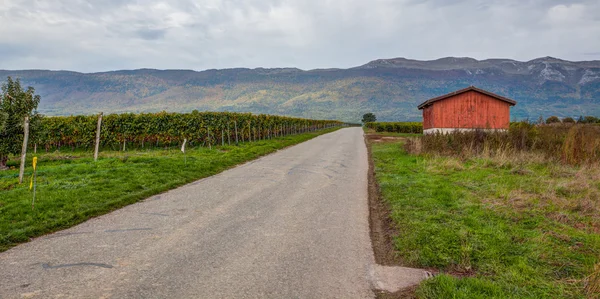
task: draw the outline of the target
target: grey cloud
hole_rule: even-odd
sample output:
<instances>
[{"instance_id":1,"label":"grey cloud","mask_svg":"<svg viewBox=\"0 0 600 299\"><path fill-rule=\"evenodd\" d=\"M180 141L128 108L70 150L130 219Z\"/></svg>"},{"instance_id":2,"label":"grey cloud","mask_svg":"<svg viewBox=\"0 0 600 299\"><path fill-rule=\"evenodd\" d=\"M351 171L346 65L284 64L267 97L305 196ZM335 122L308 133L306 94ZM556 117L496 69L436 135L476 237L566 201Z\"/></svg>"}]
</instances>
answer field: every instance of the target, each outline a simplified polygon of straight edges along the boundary
<instances>
[{"instance_id":1,"label":"grey cloud","mask_svg":"<svg viewBox=\"0 0 600 299\"><path fill-rule=\"evenodd\" d=\"M136 31L136 34L141 38L147 40L152 40L163 39L166 33L166 30L162 29L140 29Z\"/></svg>"},{"instance_id":2,"label":"grey cloud","mask_svg":"<svg viewBox=\"0 0 600 299\"><path fill-rule=\"evenodd\" d=\"M419 59L432 59L448 56L472 56L479 59L498 57L526 60L547 55L573 60L587 59L600 48L600 41L595 37L600 36L600 2L593 0L560 1L556 0L329 0L270 0L136 1L132 0L78 1L59 0L51 2L6 0L0 10L0 44L0 68L41 68L95 71L149 67L154 68L188 68L197 69L239 67L299 67L303 69L356 66L378 58L403 57Z\"/></svg>"}]
</instances>

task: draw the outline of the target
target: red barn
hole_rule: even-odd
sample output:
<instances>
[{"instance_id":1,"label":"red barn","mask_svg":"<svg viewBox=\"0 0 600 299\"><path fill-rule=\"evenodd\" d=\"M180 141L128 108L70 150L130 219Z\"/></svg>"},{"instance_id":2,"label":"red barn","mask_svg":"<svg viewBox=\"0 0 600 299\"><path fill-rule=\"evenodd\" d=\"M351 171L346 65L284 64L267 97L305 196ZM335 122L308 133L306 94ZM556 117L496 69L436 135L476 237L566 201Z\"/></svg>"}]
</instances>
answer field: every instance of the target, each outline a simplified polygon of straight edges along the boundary
<instances>
[{"instance_id":1,"label":"red barn","mask_svg":"<svg viewBox=\"0 0 600 299\"><path fill-rule=\"evenodd\" d=\"M418 110L423 110L423 126L424 134L436 132L450 132L458 129L462 131L467 130L479 129L490 130L508 130L510 121L510 107L515 105L516 101L512 100L472 86L448 94L427 100L418 106Z\"/></svg>"}]
</instances>

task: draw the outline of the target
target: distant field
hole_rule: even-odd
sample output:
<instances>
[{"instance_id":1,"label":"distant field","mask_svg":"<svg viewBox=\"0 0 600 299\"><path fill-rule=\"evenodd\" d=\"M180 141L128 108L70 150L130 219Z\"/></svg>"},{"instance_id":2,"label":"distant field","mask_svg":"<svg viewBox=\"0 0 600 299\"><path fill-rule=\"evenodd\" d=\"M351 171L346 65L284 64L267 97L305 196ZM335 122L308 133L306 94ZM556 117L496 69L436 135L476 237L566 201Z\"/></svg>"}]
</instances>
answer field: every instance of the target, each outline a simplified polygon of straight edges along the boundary
<instances>
[{"instance_id":1,"label":"distant field","mask_svg":"<svg viewBox=\"0 0 600 299\"><path fill-rule=\"evenodd\" d=\"M426 154L410 155L403 148L404 139L378 137L371 143L376 177L383 200L391 209L391 217L398 232L394 239L396 251L404 265L439 270L441 274L422 283L416 291L416 297L424 298L597 298L599 289L600 253L600 169L597 165L573 166L549 161L537 155L456 157Z\"/></svg>"},{"instance_id":2,"label":"distant field","mask_svg":"<svg viewBox=\"0 0 600 299\"><path fill-rule=\"evenodd\" d=\"M31 238L78 224L92 217L97 216L156 194L220 172L239 164L335 130L328 129L320 131L241 144L237 146L220 146L209 149L205 147L191 147L186 150L186 159L178 147L166 149L141 150L121 152L117 151L102 152L99 161L93 162L92 152L66 151L39 154L37 198L34 211L31 207L32 194L28 188L28 183L18 185L18 170L0 171L0 252L20 243L25 242ZM31 161L33 155L29 155L26 172L27 180L31 172ZM17 162L14 158L8 165L18 168Z\"/></svg>"}]
</instances>

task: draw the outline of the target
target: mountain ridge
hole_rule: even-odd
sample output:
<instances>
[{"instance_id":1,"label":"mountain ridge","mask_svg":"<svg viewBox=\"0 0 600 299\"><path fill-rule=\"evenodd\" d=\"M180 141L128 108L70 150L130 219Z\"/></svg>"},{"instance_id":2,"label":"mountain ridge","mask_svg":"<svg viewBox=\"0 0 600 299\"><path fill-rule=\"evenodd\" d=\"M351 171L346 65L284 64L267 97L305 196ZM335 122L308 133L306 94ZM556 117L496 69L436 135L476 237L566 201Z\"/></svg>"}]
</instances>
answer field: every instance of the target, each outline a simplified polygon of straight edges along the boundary
<instances>
[{"instance_id":1,"label":"mountain ridge","mask_svg":"<svg viewBox=\"0 0 600 299\"><path fill-rule=\"evenodd\" d=\"M365 112L373 112L382 120L419 120L420 112L415 108L418 104L430 98L472 85L512 98L519 103L512 110L513 119L534 118L552 115L565 116L600 115L600 61L569 61L551 57L543 57L524 62L515 60L494 58L482 60L465 57L447 57L426 61L400 58L377 59L362 65L346 69L337 68L305 70L290 67L274 68L246 68L212 69L200 71L180 69L163 70L150 68L90 73L42 70L0 70L0 77L12 76L21 78L24 84L33 86L42 97L39 109L42 114L53 115L132 112L211 110L278 114L302 117L337 119L357 122Z\"/></svg>"}]
</instances>

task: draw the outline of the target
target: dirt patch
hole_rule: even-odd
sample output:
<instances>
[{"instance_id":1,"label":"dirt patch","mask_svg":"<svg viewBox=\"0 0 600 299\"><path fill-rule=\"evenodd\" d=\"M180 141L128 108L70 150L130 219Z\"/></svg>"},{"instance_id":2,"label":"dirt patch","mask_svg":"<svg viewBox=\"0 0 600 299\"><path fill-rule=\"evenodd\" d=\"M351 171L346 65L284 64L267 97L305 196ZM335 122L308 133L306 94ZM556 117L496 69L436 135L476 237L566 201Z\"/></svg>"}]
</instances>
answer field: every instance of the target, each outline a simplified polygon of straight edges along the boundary
<instances>
[{"instance_id":1,"label":"dirt patch","mask_svg":"<svg viewBox=\"0 0 600 299\"><path fill-rule=\"evenodd\" d=\"M392 293L378 290L374 291L375 295L377 299L400 299L398 298L407 299L413 299L417 298L416 295L416 290L418 286L416 285Z\"/></svg>"},{"instance_id":2,"label":"dirt patch","mask_svg":"<svg viewBox=\"0 0 600 299\"><path fill-rule=\"evenodd\" d=\"M397 142L406 139L405 137L387 136L378 135L374 134L365 134L365 139L367 143L368 146L369 142L378 143L393 142Z\"/></svg>"}]
</instances>

